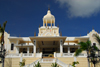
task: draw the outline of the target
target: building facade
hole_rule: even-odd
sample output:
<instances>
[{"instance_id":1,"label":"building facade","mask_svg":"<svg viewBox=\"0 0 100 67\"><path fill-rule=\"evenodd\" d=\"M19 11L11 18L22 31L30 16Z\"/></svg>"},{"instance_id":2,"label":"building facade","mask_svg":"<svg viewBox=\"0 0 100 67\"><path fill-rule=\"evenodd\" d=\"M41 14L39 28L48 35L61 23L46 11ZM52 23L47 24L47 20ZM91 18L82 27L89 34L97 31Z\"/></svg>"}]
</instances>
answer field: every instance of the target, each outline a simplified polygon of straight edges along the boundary
<instances>
[{"instance_id":1,"label":"building facade","mask_svg":"<svg viewBox=\"0 0 100 67\"><path fill-rule=\"evenodd\" d=\"M89 32L86 36L73 37L61 36L63 34L59 33L59 27L55 26L55 17L52 15L50 10L48 10L46 15L43 18L43 26L39 27L39 32L37 37L35 33L33 37L15 37L9 35L6 31L4 36L5 42L5 49L7 50L6 54L5 63L5 67L19 67L19 62L22 62L22 59L25 59L26 60L25 65L25 67L33 67L35 63L37 63L39 61L41 63L42 67L47 67L52 66L49 64L56 62L58 63L60 67L71 67L72 62L77 61L79 62L79 64L75 66L80 67L88 67L87 56L86 52L84 51L77 57L74 56L74 52L81 47L77 44L82 41L83 42L87 42L85 41L90 40L91 42L91 44L96 44L96 46L100 48L100 47L94 36L94 34L96 34L100 35L100 34L93 29L93 30ZM47 66L44 64L48 64ZM43 66L44 65L46 66Z\"/></svg>"}]
</instances>

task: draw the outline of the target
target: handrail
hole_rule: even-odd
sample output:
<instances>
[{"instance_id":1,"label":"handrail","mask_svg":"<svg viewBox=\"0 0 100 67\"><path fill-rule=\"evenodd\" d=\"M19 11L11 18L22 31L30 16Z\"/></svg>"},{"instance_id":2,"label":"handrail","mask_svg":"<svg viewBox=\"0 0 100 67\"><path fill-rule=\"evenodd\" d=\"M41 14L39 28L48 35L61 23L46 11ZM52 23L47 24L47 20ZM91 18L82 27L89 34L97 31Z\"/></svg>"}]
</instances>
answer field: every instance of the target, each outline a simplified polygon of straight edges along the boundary
<instances>
[{"instance_id":1,"label":"handrail","mask_svg":"<svg viewBox=\"0 0 100 67\"><path fill-rule=\"evenodd\" d=\"M40 59L37 60L30 64L25 65L24 67L34 67L36 63L37 64L39 60L40 62Z\"/></svg>"},{"instance_id":2,"label":"handrail","mask_svg":"<svg viewBox=\"0 0 100 67\"><path fill-rule=\"evenodd\" d=\"M69 67L67 66L72 67L71 65L67 64L66 64L63 62L57 59L56 58L56 63L62 66L63 67Z\"/></svg>"}]
</instances>

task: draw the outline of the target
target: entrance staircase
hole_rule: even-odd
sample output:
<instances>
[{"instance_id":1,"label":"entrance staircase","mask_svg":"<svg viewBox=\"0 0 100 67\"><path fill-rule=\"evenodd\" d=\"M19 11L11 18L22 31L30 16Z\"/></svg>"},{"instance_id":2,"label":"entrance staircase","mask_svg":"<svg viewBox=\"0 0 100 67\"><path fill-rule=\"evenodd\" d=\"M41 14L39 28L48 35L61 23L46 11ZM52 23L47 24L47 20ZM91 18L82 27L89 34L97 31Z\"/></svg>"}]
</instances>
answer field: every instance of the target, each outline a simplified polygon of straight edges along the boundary
<instances>
[{"instance_id":1,"label":"entrance staircase","mask_svg":"<svg viewBox=\"0 0 100 67\"><path fill-rule=\"evenodd\" d=\"M61 61L57 59L51 58L41 58L43 59L39 59L32 63L24 66L25 67L34 67L36 63L37 65L38 61L41 65L41 67L51 67L52 63L56 63L55 62L60 66L58 67L73 67L70 65L66 64Z\"/></svg>"}]
</instances>

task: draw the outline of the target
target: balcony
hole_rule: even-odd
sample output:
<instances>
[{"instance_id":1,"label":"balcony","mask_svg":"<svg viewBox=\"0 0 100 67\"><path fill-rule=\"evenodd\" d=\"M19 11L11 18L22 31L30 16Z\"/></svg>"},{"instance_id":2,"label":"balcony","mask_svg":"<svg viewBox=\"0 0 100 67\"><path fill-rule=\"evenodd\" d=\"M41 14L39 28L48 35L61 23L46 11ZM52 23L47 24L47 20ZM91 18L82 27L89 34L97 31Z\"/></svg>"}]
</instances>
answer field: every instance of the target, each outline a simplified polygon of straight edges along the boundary
<instances>
[{"instance_id":1,"label":"balcony","mask_svg":"<svg viewBox=\"0 0 100 67\"><path fill-rule=\"evenodd\" d=\"M42 57L42 53L36 53L35 56L34 55L34 53L23 53L22 56L24 57ZM13 57L11 58L17 57L21 57L21 53L17 54L10 54L6 55L6 59L7 58Z\"/></svg>"},{"instance_id":2,"label":"balcony","mask_svg":"<svg viewBox=\"0 0 100 67\"><path fill-rule=\"evenodd\" d=\"M23 46L21 45L26 46L30 46L34 44L30 43L22 43L20 44L15 44L15 46Z\"/></svg>"}]
</instances>

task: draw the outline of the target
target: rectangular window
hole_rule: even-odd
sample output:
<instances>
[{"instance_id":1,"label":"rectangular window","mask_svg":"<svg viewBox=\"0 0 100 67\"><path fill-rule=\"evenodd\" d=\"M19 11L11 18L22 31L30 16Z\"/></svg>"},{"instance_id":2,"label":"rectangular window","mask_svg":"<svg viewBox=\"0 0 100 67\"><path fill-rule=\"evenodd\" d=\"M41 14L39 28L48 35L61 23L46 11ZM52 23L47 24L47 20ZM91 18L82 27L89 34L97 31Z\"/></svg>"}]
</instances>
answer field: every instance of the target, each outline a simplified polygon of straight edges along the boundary
<instances>
[{"instance_id":1,"label":"rectangular window","mask_svg":"<svg viewBox=\"0 0 100 67\"><path fill-rule=\"evenodd\" d=\"M14 50L14 44L11 44L11 50Z\"/></svg>"}]
</instances>

